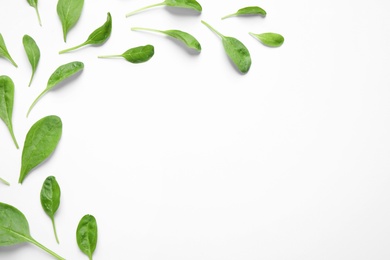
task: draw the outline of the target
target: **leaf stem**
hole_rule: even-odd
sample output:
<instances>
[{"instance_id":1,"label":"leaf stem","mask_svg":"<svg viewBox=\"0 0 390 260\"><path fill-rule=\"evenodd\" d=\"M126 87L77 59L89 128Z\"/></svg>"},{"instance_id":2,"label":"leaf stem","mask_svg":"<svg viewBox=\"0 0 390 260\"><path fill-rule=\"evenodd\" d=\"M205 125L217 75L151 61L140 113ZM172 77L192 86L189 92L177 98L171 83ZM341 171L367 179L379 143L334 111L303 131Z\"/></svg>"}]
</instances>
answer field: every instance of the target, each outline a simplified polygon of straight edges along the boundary
<instances>
[{"instance_id":1,"label":"leaf stem","mask_svg":"<svg viewBox=\"0 0 390 260\"><path fill-rule=\"evenodd\" d=\"M102 56L98 56L98 58L112 58L121 57L121 55L104 55Z\"/></svg>"},{"instance_id":2,"label":"leaf stem","mask_svg":"<svg viewBox=\"0 0 390 260\"><path fill-rule=\"evenodd\" d=\"M223 35L212 27L212 26L205 22L206 21L201 20L201 22L205 25L212 31L222 38L226 37Z\"/></svg>"},{"instance_id":3,"label":"leaf stem","mask_svg":"<svg viewBox=\"0 0 390 260\"><path fill-rule=\"evenodd\" d=\"M36 5L35 8L38 19L40 26L42 26L40 15L38 9L38 8Z\"/></svg>"},{"instance_id":4,"label":"leaf stem","mask_svg":"<svg viewBox=\"0 0 390 260\"><path fill-rule=\"evenodd\" d=\"M221 20L231 17L236 16L236 13L232 13L234 14L230 14L225 16L221 18Z\"/></svg>"},{"instance_id":5,"label":"leaf stem","mask_svg":"<svg viewBox=\"0 0 390 260\"><path fill-rule=\"evenodd\" d=\"M9 186L10 186L10 183L5 180L1 178L0 177L0 182L1 182L6 185Z\"/></svg>"},{"instance_id":6,"label":"leaf stem","mask_svg":"<svg viewBox=\"0 0 390 260\"><path fill-rule=\"evenodd\" d=\"M55 223L54 218L55 217L50 217L52 222L53 230L54 230L55 238L58 245L59 243L59 241L58 237Z\"/></svg>"},{"instance_id":7,"label":"leaf stem","mask_svg":"<svg viewBox=\"0 0 390 260\"><path fill-rule=\"evenodd\" d=\"M59 260L64 260L66 259L62 257L57 254L44 246L34 239L32 238L30 238L29 241L30 242L38 247L42 249L53 256Z\"/></svg>"},{"instance_id":8,"label":"leaf stem","mask_svg":"<svg viewBox=\"0 0 390 260\"><path fill-rule=\"evenodd\" d=\"M126 14L126 18L130 16L146 9L152 8L153 7L165 5L165 2L160 2L162 3L159 3L143 7L134 11L130 12Z\"/></svg>"},{"instance_id":9,"label":"leaf stem","mask_svg":"<svg viewBox=\"0 0 390 260\"><path fill-rule=\"evenodd\" d=\"M137 27L132 27L131 30L136 31L150 31L154 32L163 33L163 31L149 28Z\"/></svg>"},{"instance_id":10,"label":"leaf stem","mask_svg":"<svg viewBox=\"0 0 390 260\"><path fill-rule=\"evenodd\" d=\"M78 45L61 51L58 53L61 54L74 50L79 48L87 44L86 42L83 43Z\"/></svg>"},{"instance_id":11,"label":"leaf stem","mask_svg":"<svg viewBox=\"0 0 390 260\"><path fill-rule=\"evenodd\" d=\"M32 108L35 106L38 101L43 95L47 93L48 90L46 88L34 101L30 107L27 113L26 117L28 117L30 112L31 112Z\"/></svg>"},{"instance_id":12,"label":"leaf stem","mask_svg":"<svg viewBox=\"0 0 390 260\"><path fill-rule=\"evenodd\" d=\"M33 72L30 79L28 86L29 87L30 87L34 76L34 72Z\"/></svg>"}]
</instances>

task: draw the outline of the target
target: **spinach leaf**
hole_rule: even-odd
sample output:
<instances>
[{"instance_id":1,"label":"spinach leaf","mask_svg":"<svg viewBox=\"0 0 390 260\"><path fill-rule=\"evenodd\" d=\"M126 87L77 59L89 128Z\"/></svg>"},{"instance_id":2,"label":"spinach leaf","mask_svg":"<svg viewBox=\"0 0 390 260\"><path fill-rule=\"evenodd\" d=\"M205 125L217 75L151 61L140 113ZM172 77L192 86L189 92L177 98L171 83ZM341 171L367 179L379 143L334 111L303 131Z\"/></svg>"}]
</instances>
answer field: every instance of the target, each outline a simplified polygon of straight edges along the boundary
<instances>
[{"instance_id":1,"label":"spinach leaf","mask_svg":"<svg viewBox=\"0 0 390 260\"><path fill-rule=\"evenodd\" d=\"M18 67L17 65L10 55L8 51L3 37L1 33L0 34L0 57L3 57L7 59L16 67Z\"/></svg>"},{"instance_id":2,"label":"spinach leaf","mask_svg":"<svg viewBox=\"0 0 390 260\"><path fill-rule=\"evenodd\" d=\"M47 252L57 259L61 260L65 260L65 259L49 249L44 246L34 239L30 234L29 225L27 220L23 213L14 207L10 205L0 202L0 246L10 246L18 244L27 242L31 243Z\"/></svg>"},{"instance_id":3,"label":"spinach leaf","mask_svg":"<svg viewBox=\"0 0 390 260\"><path fill-rule=\"evenodd\" d=\"M35 74L40 58L40 50L33 38L28 35L24 35L23 39L23 43L25 51L32 68L32 73L28 86L30 86L33 78Z\"/></svg>"},{"instance_id":4,"label":"spinach leaf","mask_svg":"<svg viewBox=\"0 0 390 260\"><path fill-rule=\"evenodd\" d=\"M1 182L6 185L8 186L11 184L5 180L1 178L0 177L0 182Z\"/></svg>"},{"instance_id":5,"label":"spinach leaf","mask_svg":"<svg viewBox=\"0 0 390 260\"><path fill-rule=\"evenodd\" d=\"M202 6L195 0L166 0L163 2L147 6L144 7L128 13L127 12L126 17L128 17L139 12L153 7L162 6L167 6L181 8L186 8L195 10L199 12L203 11L202 10Z\"/></svg>"},{"instance_id":6,"label":"spinach leaf","mask_svg":"<svg viewBox=\"0 0 390 260\"><path fill-rule=\"evenodd\" d=\"M209 29L221 37L224 49L226 53L241 73L246 73L249 71L251 64L251 59L250 54L248 50L244 44L237 39L232 37L225 36L220 33L213 28L209 24L202 20L201 22L206 25Z\"/></svg>"},{"instance_id":7,"label":"spinach leaf","mask_svg":"<svg viewBox=\"0 0 390 260\"><path fill-rule=\"evenodd\" d=\"M188 33L183 31L177 30L164 30L166 31L146 28L137 27L133 27L132 30L142 30L156 32L165 34L182 42L188 47L194 49L198 51L201 51L201 46L197 39Z\"/></svg>"},{"instance_id":8,"label":"spinach leaf","mask_svg":"<svg viewBox=\"0 0 390 260\"><path fill-rule=\"evenodd\" d=\"M40 26L42 26L40 15L38 9L38 0L27 0L27 1L31 7L32 6L35 9L38 19Z\"/></svg>"},{"instance_id":9,"label":"spinach leaf","mask_svg":"<svg viewBox=\"0 0 390 260\"><path fill-rule=\"evenodd\" d=\"M45 212L50 218L51 219L54 232L57 243L59 243L58 235L57 234L56 227L54 219L54 216L59 207L60 203L60 199L61 193L60 187L54 176L50 176L45 179L45 180L41 189L40 198L41 204Z\"/></svg>"},{"instance_id":10,"label":"spinach leaf","mask_svg":"<svg viewBox=\"0 0 390 260\"><path fill-rule=\"evenodd\" d=\"M112 18L110 13L107 13L107 19L105 23L100 27L93 31L89 36L87 40L83 43L68 49L63 50L59 52L60 54L68 52L90 44L96 45L103 44L107 41L111 34L112 28Z\"/></svg>"},{"instance_id":11,"label":"spinach leaf","mask_svg":"<svg viewBox=\"0 0 390 260\"><path fill-rule=\"evenodd\" d=\"M76 233L76 237L77 243L81 251L86 254L89 258L91 260L92 260L92 256L96 248L97 241L98 237L98 233L97 224L95 217L91 215L86 215L84 216L83 216L78 225Z\"/></svg>"},{"instance_id":12,"label":"spinach leaf","mask_svg":"<svg viewBox=\"0 0 390 260\"><path fill-rule=\"evenodd\" d=\"M62 134L62 122L59 117L54 115L50 115L43 118L37 121L30 129L27 133L22 154L20 175L19 178L19 183L22 183L25 178L30 171L43 162L53 153L58 144Z\"/></svg>"},{"instance_id":13,"label":"spinach leaf","mask_svg":"<svg viewBox=\"0 0 390 260\"><path fill-rule=\"evenodd\" d=\"M72 27L77 23L81 15L84 3L84 0L58 0L57 7L57 13L60 19L62 25L64 42L66 42L67 34Z\"/></svg>"},{"instance_id":14,"label":"spinach leaf","mask_svg":"<svg viewBox=\"0 0 390 260\"><path fill-rule=\"evenodd\" d=\"M14 99L14 84L12 80L12 79L7 76L0 76L0 117L4 122L8 128L15 145L18 150L20 148L19 147L14 134L12 120L13 109Z\"/></svg>"},{"instance_id":15,"label":"spinach leaf","mask_svg":"<svg viewBox=\"0 0 390 260\"><path fill-rule=\"evenodd\" d=\"M83 63L78 61L74 61L60 66L53 72L48 81L46 89L36 98L30 107L27 113L27 118L32 109L41 97L61 82L77 73L77 72L82 71L84 67Z\"/></svg>"},{"instance_id":16,"label":"spinach leaf","mask_svg":"<svg viewBox=\"0 0 390 260\"><path fill-rule=\"evenodd\" d=\"M221 19L225 19L229 17L247 15L259 15L265 17L266 15L266 11L263 9L257 6L248 6L250 7L245 7L240 9L235 13L227 15L221 18Z\"/></svg>"},{"instance_id":17,"label":"spinach leaf","mask_svg":"<svg viewBox=\"0 0 390 260\"><path fill-rule=\"evenodd\" d=\"M148 61L154 54L154 47L151 45L144 45L146 46L142 46L131 48L126 51L122 54L116 55L112 55L98 56L98 58L107 58L122 57L126 59L128 61L132 63L142 63Z\"/></svg>"},{"instance_id":18,"label":"spinach leaf","mask_svg":"<svg viewBox=\"0 0 390 260\"><path fill-rule=\"evenodd\" d=\"M284 38L282 35L275 33L270 32L266 33L257 34L249 32L251 33L248 33L257 39L262 43L267 46L272 47L277 47L281 46L284 42Z\"/></svg>"}]
</instances>

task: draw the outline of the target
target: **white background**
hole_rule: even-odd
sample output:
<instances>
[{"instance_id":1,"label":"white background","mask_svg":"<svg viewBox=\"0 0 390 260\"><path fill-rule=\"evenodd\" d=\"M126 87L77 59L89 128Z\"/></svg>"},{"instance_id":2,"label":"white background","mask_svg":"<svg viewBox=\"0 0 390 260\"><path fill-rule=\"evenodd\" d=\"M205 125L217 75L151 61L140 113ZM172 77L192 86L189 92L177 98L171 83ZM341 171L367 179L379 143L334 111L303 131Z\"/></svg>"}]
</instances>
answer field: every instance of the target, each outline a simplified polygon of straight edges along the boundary
<instances>
[{"instance_id":1,"label":"white background","mask_svg":"<svg viewBox=\"0 0 390 260\"><path fill-rule=\"evenodd\" d=\"M0 0L0 29L10 53L20 67L16 68L5 59L0 59L0 74L10 76L15 84L14 131L21 148L16 150L5 124L0 123L0 176L9 181L11 186L0 185L0 201L14 206L23 212L29 221L32 237L67 259L88 259L77 247L75 236L76 225L84 214L96 216L100 238L93 259L182 260L301 260L390 259L390 229L390 72L390 3L384 0L362 1L314 1L310 0L244 1L201 1L203 8L201 15L159 7L125 18L125 13L156 2L143 0L86 0L81 18L68 35L67 43L63 43L61 26L56 11L56 1L40 1L39 5L43 26L39 26L34 9L26 1ZM21 154L26 133L37 120L51 114L60 116L63 122L63 136L53 156L29 174L22 185L18 184ZM253 66L246 75L240 75L228 60L218 36L202 24L203 19L223 34L238 38L249 48ZM56 177L62 189L61 206L55 217L60 243L56 245L50 221L41 208L39 194L44 179L51 174ZM26 119L25 114L33 100L44 89L51 74L58 66L76 60L84 62L85 68L81 74L42 98ZM60 56L57 51L82 43L91 32L105 22L107 11L113 15L113 28L111 38L103 46L83 48ZM201 42L202 53L194 54L181 45L161 34L131 31L131 27L146 27L165 30L177 29L189 32ZM147 44L155 45L155 56L144 64L131 64L122 59L108 60L97 59L97 55L118 54L130 48ZM31 244L0 248L0 259L54 259ZM33 36L41 50L41 59L31 88L27 87L31 71L22 43L24 33ZM280 32L286 39L281 48L267 48L247 33ZM249 5L259 5L267 11L267 17L236 17L220 20L225 15Z\"/></svg>"}]
</instances>

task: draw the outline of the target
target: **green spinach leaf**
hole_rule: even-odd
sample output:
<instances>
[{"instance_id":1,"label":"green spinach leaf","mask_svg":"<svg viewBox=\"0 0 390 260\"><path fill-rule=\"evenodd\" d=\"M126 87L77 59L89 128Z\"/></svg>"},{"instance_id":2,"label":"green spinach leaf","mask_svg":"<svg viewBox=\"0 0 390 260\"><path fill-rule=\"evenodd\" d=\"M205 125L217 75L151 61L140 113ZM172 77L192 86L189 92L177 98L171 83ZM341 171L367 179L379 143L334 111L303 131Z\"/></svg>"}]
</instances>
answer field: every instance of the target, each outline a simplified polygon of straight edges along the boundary
<instances>
[{"instance_id":1,"label":"green spinach leaf","mask_svg":"<svg viewBox=\"0 0 390 260\"><path fill-rule=\"evenodd\" d=\"M66 42L67 34L72 27L77 23L81 15L84 3L84 0L58 0L57 7L57 13L60 19L62 25L64 42Z\"/></svg>"},{"instance_id":2,"label":"green spinach leaf","mask_svg":"<svg viewBox=\"0 0 390 260\"><path fill-rule=\"evenodd\" d=\"M0 34L0 57L3 57L7 59L16 67L18 67L18 66L15 62L10 55L8 51L3 37L1 33Z\"/></svg>"},{"instance_id":3,"label":"green spinach leaf","mask_svg":"<svg viewBox=\"0 0 390 260\"><path fill-rule=\"evenodd\" d=\"M284 38L282 35L275 33L270 32L258 34L252 33L250 32L249 34L256 38L258 40L265 45L271 47L277 47L281 46L284 42Z\"/></svg>"},{"instance_id":4,"label":"green spinach leaf","mask_svg":"<svg viewBox=\"0 0 390 260\"><path fill-rule=\"evenodd\" d=\"M41 189L40 198L41 203L42 207L47 215L50 217L52 224L55 236L57 243L59 243L58 235L57 234L56 227L54 219L54 216L58 209L60 204L60 200L61 192L60 187L54 176L50 176L45 179L45 180Z\"/></svg>"},{"instance_id":5,"label":"green spinach leaf","mask_svg":"<svg viewBox=\"0 0 390 260\"><path fill-rule=\"evenodd\" d=\"M229 17L237 16L250 15L259 15L265 17L266 15L266 11L263 9L257 6L248 6L250 7L245 7L240 9L235 13L227 15L221 18L221 19L225 19Z\"/></svg>"},{"instance_id":6,"label":"green spinach leaf","mask_svg":"<svg viewBox=\"0 0 390 260\"><path fill-rule=\"evenodd\" d=\"M112 28L112 18L110 13L107 13L107 19L105 23L100 27L93 31L89 36L87 40L83 43L68 49L63 50L59 52L60 54L68 52L90 44L96 45L100 45L105 43L109 38L111 34Z\"/></svg>"},{"instance_id":7,"label":"green spinach leaf","mask_svg":"<svg viewBox=\"0 0 390 260\"><path fill-rule=\"evenodd\" d=\"M19 183L22 183L31 170L45 161L54 151L58 144L62 134L62 122L59 117L54 115L50 115L43 118L37 121L30 129L27 133L22 154L20 175L19 178Z\"/></svg>"},{"instance_id":8,"label":"green spinach leaf","mask_svg":"<svg viewBox=\"0 0 390 260\"><path fill-rule=\"evenodd\" d=\"M97 222L94 216L88 214L88 215L83 216L78 225L76 233L76 237L77 243L81 251L88 256L90 260L92 260L92 256L96 248L98 236Z\"/></svg>"},{"instance_id":9,"label":"green spinach leaf","mask_svg":"<svg viewBox=\"0 0 390 260\"><path fill-rule=\"evenodd\" d=\"M27 118L32 109L41 97L61 82L77 73L77 72L82 71L84 67L84 63L77 61L75 61L62 65L56 69L50 77L48 81L46 89L36 98L30 107L27 113Z\"/></svg>"},{"instance_id":10,"label":"green spinach leaf","mask_svg":"<svg viewBox=\"0 0 390 260\"><path fill-rule=\"evenodd\" d=\"M32 37L28 35L24 35L23 39L23 43L25 51L32 68L32 73L28 86L30 86L36 71L40 58L40 50L35 41Z\"/></svg>"},{"instance_id":11,"label":"green spinach leaf","mask_svg":"<svg viewBox=\"0 0 390 260\"><path fill-rule=\"evenodd\" d=\"M162 6L167 6L180 8L184 8L196 10L196 11L201 12L202 10L202 6L195 0L166 0L163 2L147 6L144 7L128 13L127 12L126 17L128 17L139 12L153 7Z\"/></svg>"},{"instance_id":12,"label":"green spinach leaf","mask_svg":"<svg viewBox=\"0 0 390 260\"><path fill-rule=\"evenodd\" d=\"M23 213L14 207L10 205L0 202L0 246L10 246L18 244L27 242L31 243L47 252L57 259L61 260L65 260L65 259L49 249L44 246L34 239L30 234L29 225L27 220Z\"/></svg>"},{"instance_id":13,"label":"green spinach leaf","mask_svg":"<svg viewBox=\"0 0 390 260\"><path fill-rule=\"evenodd\" d=\"M233 37L224 36L213 28L209 24L202 20L201 22L206 25L209 29L215 33L220 37L221 37L224 49L226 53L229 57L230 59L236 66L240 72L245 74L249 71L251 64L251 59L250 54L248 50L244 44L237 39Z\"/></svg>"},{"instance_id":14,"label":"green spinach leaf","mask_svg":"<svg viewBox=\"0 0 390 260\"><path fill-rule=\"evenodd\" d=\"M151 45L146 45L144 46L140 46L132 48L129 49L122 54L114 55L110 55L98 56L98 58L109 58L122 57L126 59L128 61L132 63L142 63L147 61L154 56L154 47Z\"/></svg>"},{"instance_id":15,"label":"green spinach leaf","mask_svg":"<svg viewBox=\"0 0 390 260\"><path fill-rule=\"evenodd\" d=\"M38 0L27 0L27 1L31 7L32 6L35 9L38 19L40 26L42 26L40 15L38 9Z\"/></svg>"},{"instance_id":16,"label":"green spinach leaf","mask_svg":"<svg viewBox=\"0 0 390 260\"><path fill-rule=\"evenodd\" d=\"M198 51L201 51L201 46L198 40L190 34L186 32L178 30L157 30L148 28L134 27L131 29L135 31L140 30L142 30L156 32L160 33L165 34L184 43L188 48L194 49Z\"/></svg>"},{"instance_id":17,"label":"green spinach leaf","mask_svg":"<svg viewBox=\"0 0 390 260\"><path fill-rule=\"evenodd\" d=\"M15 145L18 150L20 148L19 147L16 139L14 134L12 120L13 109L14 99L14 84L12 80L12 79L7 76L0 76L0 117L4 122L8 128L9 131L11 135Z\"/></svg>"}]
</instances>

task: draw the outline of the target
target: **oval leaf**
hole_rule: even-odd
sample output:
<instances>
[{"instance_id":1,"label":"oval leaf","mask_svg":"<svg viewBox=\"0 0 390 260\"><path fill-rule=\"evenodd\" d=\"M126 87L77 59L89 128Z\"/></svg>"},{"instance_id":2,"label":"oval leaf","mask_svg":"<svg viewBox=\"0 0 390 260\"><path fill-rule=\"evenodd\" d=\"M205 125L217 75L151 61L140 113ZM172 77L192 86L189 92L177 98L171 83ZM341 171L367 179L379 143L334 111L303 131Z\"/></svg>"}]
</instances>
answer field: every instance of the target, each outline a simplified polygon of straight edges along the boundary
<instances>
[{"instance_id":1,"label":"oval leaf","mask_svg":"<svg viewBox=\"0 0 390 260\"><path fill-rule=\"evenodd\" d=\"M85 215L80 221L77 228L76 235L77 243L81 251L89 257L89 259L92 259L92 256L96 248L98 236L97 223L95 217L91 215Z\"/></svg>"},{"instance_id":2,"label":"oval leaf","mask_svg":"<svg viewBox=\"0 0 390 260\"><path fill-rule=\"evenodd\" d=\"M38 0L27 0L27 1L31 7L32 6L35 9L38 19L40 25L42 26L40 15L38 9Z\"/></svg>"},{"instance_id":3,"label":"oval leaf","mask_svg":"<svg viewBox=\"0 0 390 260\"><path fill-rule=\"evenodd\" d=\"M31 127L26 136L23 149L22 155L20 176L19 179L19 183L22 183L29 172L37 166L45 161L54 151L58 144L62 134L62 121L58 116L52 115L43 118L38 121Z\"/></svg>"},{"instance_id":4,"label":"oval leaf","mask_svg":"<svg viewBox=\"0 0 390 260\"><path fill-rule=\"evenodd\" d=\"M42 207L47 215L50 217L54 231L55 236L57 243L59 243L54 218L54 216L58 209L60 204L60 200L61 192L60 187L54 176L50 176L45 179L45 180L41 189L40 198L41 203Z\"/></svg>"},{"instance_id":5,"label":"oval leaf","mask_svg":"<svg viewBox=\"0 0 390 260\"><path fill-rule=\"evenodd\" d=\"M266 33L262 33L260 34L250 33L250 35L251 35L257 39L262 43L267 46L272 47L277 47L281 46L284 42L284 38L282 35L275 33L270 32Z\"/></svg>"},{"instance_id":6,"label":"oval leaf","mask_svg":"<svg viewBox=\"0 0 390 260\"><path fill-rule=\"evenodd\" d=\"M16 67L18 67L17 65L10 55L8 51L3 37L1 33L0 34L0 57L3 57L7 59Z\"/></svg>"},{"instance_id":7,"label":"oval leaf","mask_svg":"<svg viewBox=\"0 0 390 260\"><path fill-rule=\"evenodd\" d=\"M30 107L27 113L27 117L33 108L40 98L54 87L63 81L69 78L74 75L80 71L82 71L84 67L83 63L78 61L74 61L60 66L53 72L48 81L46 89L36 98Z\"/></svg>"},{"instance_id":8,"label":"oval leaf","mask_svg":"<svg viewBox=\"0 0 390 260\"><path fill-rule=\"evenodd\" d=\"M188 8L193 9L199 12L203 11L202 10L202 7L197 1L193 0L166 0L164 1L167 6L183 8Z\"/></svg>"},{"instance_id":9,"label":"oval leaf","mask_svg":"<svg viewBox=\"0 0 390 260\"><path fill-rule=\"evenodd\" d=\"M67 35L69 31L78 21L81 15L84 3L84 0L58 0L57 7L57 13L60 19L62 25L64 42L66 42Z\"/></svg>"},{"instance_id":10,"label":"oval leaf","mask_svg":"<svg viewBox=\"0 0 390 260\"><path fill-rule=\"evenodd\" d=\"M121 55L123 57L128 61L132 63L142 63L148 61L154 54L154 46L150 45L144 45L146 46L141 46L132 48L128 50Z\"/></svg>"},{"instance_id":11,"label":"oval leaf","mask_svg":"<svg viewBox=\"0 0 390 260\"><path fill-rule=\"evenodd\" d=\"M0 76L0 117L4 122L8 128L9 131L16 147L19 149L19 147L14 134L12 120L13 109L14 99L14 84L12 80L12 79L7 76Z\"/></svg>"},{"instance_id":12,"label":"oval leaf","mask_svg":"<svg viewBox=\"0 0 390 260\"><path fill-rule=\"evenodd\" d=\"M40 50L33 38L28 35L24 35L23 39L23 43L25 51L32 68L32 74L28 86L30 86L36 71L40 58Z\"/></svg>"},{"instance_id":13,"label":"oval leaf","mask_svg":"<svg viewBox=\"0 0 390 260\"><path fill-rule=\"evenodd\" d=\"M229 57L237 67L239 71L243 73L247 73L249 71L251 64L251 59L250 54L248 50L244 44L237 39L232 37L226 37L226 36L222 38L222 40L225 51Z\"/></svg>"},{"instance_id":14,"label":"oval leaf","mask_svg":"<svg viewBox=\"0 0 390 260\"><path fill-rule=\"evenodd\" d=\"M221 19L225 19L229 17L247 15L255 15L266 16L266 11L263 9L257 6L248 6L250 7L245 7L240 9L235 13L227 15L221 18Z\"/></svg>"}]
</instances>

